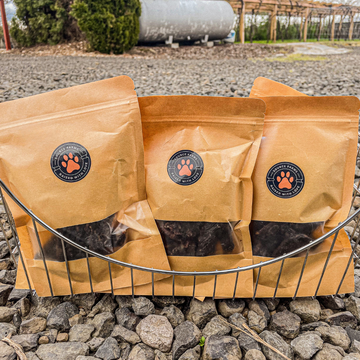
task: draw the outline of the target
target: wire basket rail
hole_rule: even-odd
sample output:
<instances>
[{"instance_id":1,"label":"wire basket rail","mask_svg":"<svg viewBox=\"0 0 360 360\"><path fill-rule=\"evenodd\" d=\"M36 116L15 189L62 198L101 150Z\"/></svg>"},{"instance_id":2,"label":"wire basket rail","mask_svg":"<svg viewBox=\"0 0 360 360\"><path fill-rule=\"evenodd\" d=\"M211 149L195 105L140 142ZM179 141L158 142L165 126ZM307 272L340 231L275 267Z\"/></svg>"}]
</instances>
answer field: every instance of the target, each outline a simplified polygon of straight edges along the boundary
<instances>
[{"instance_id":1,"label":"wire basket rail","mask_svg":"<svg viewBox=\"0 0 360 360\"><path fill-rule=\"evenodd\" d=\"M67 238L52 228L40 219L19 200L15 196L4 183L1 179L0 181L0 193L9 225L15 240L16 245L13 252L6 235L3 223L0 220L0 230L3 234L9 248L11 256L16 267L17 265L14 254L14 251L17 251L24 270L27 282L31 293L32 291L30 280L20 248L20 243L18 235L16 231L15 223L9 208L3 195L3 191L32 219L37 241L40 249L40 253L46 274L46 280L48 283L51 295L54 296L53 289L45 256L38 232L37 225L40 225L61 240L62 247L71 296L73 296L73 290L70 269L65 249L65 242L69 245L81 250L85 255L87 262L87 269L91 291L93 294L93 283L90 269L89 256L98 258L108 263L109 278L112 295L114 293L111 264L119 265L123 267L130 268L132 296L135 297L135 291L133 271L137 270L151 273L152 285L152 297L156 296L155 291L155 287L154 274L160 274L167 275L172 277L172 297L175 298L175 276L186 276L193 277L193 298L195 297L197 278L204 276L214 276L213 300L215 298L218 276L228 274L236 274L236 278L234 284L233 298L235 300L238 280L242 272L251 270L258 269L253 295L253 299L255 299L261 274L261 270L265 267L276 263L280 263L280 268L278 272L273 298L276 298L285 260L306 251L297 283L293 296L293 300L297 297L298 291L301 283L308 258L310 249L318 245L330 237L334 236L328 253L325 262L321 271L321 275L315 291L313 297L317 296L321 284L337 239L340 230L355 219L355 225L353 230L349 237L352 246L352 250L348 260L347 265L337 288L336 295L338 294L349 269L352 261L355 261L355 268L359 261L359 257L356 252L360 240L360 236L358 232L360 220L360 208L355 211L344 221L330 231L319 238L302 247L281 256L255 264L242 267L216 271L187 272L179 271L155 269L141 266L116 260L88 249ZM354 186L352 204L353 206L356 196L360 195L360 179Z\"/></svg>"}]
</instances>

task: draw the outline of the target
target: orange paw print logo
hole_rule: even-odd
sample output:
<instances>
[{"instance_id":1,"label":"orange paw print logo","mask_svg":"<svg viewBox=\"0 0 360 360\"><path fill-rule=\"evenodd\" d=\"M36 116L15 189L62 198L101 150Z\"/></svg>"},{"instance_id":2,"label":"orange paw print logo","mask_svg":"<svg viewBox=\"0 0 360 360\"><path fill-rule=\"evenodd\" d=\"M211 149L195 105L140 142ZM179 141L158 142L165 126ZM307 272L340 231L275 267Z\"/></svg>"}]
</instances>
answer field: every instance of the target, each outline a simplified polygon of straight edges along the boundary
<instances>
[{"instance_id":1,"label":"orange paw print logo","mask_svg":"<svg viewBox=\"0 0 360 360\"><path fill-rule=\"evenodd\" d=\"M63 160L61 163L61 165L65 168L66 168L67 173L70 174L74 171L80 169L80 165L78 164L79 160L78 156L75 156L75 158L71 152L67 155L63 155Z\"/></svg>"},{"instance_id":2,"label":"orange paw print logo","mask_svg":"<svg viewBox=\"0 0 360 360\"><path fill-rule=\"evenodd\" d=\"M291 176L289 171L285 173L285 172L282 171L280 175L276 178L279 185L278 184L279 189L292 189L292 183L294 182L294 178Z\"/></svg>"},{"instance_id":3,"label":"orange paw print logo","mask_svg":"<svg viewBox=\"0 0 360 360\"><path fill-rule=\"evenodd\" d=\"M182 161L181 159L181 164L178 164L177 169L178 167L179 172L179 176L185 176L183 175L190 176L191 176L192 172L191 171L193 168L193 164L191 164L190 159L186 160L185 162L184 158Z\"/></svg>"}]
</instances>

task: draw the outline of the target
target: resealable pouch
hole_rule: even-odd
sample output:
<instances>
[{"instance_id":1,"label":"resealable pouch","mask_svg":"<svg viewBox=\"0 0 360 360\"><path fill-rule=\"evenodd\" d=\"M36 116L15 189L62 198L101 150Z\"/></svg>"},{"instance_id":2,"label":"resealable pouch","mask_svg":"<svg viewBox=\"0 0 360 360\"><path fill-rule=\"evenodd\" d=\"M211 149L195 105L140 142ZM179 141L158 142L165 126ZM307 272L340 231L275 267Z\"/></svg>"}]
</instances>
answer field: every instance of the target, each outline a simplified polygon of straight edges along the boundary
<instances>
[{"instance_id":1,"label":"resealable pouch","mask_svg":"<svg viewBox=\"0 0 360 360\"><path fill-rule=\"evenodd\" d=\"M265 106L261 100L249 99L193 96L153 96L139 98L143 127L147 194L149 203L164 243L172 270L190 272L223 270L250 265L252 261L249 229L252 207L252 184L251 177L261 139ZM236 273L220 276L215 296L220 297L233 296ZM238 280L236 296L247 297L252 295L252 271L242 272ZM175 295L193 295L194 277L175 276ZM196 296L213 296L214 276L202 277L196 279ZM155 294L160 295L172 295L172 278L156 283ZM138 291L151 291L151 287L145 287Z\"/></svg>"},{"instance_id":2,"label":"resealable pouch","mask_svg":"<svg viewBox=\"0 0 360 360\"><path fill-rule=\"evenodd\" d=\"M296 90L263 78L255 81L251 96L261 95L267 106L263 137L253 176L254 190L254 197L251 233L254 263L259 263L295 250L313 241L336 226L347 217L350 209L357 149L357 133L360 102L356 97L320 97L292 96ZM318 288L322 270L327 259L334 237L328 238L321 244L311 249L307 255L306 251L284 261L277 296L281 297L294 296L305 259L306 263L297 296L313 296L317 292L318 296L333 294L339 291L345 293L353 291L353 268L350 267L340 289L338 287L347 265L351 252L350 243L343 229L336 239L326 270ZM261 297L273 297L281 265L281 261L262 269L256 296ZM270 95L274 93L279 94L284 89L285 96L266 97L264 88L268 90ZM258 271L253 275L256 280Z\"/></svg>"},{"instance_id":3,"label":"resealable pouch","mask_svg":"<svg viewBox=\"0 0 360 360\"><path fill-rule=\"evenodd\" d=\"M125 76L115 78L101 81L0 104L0 177L16 197L29 209L49 226L76 243L97 253L128 263L169 270L166 254L146 199L144 161L141 121L137 98L132 80ZM46 282L45 266L43 260L44 255L55 295L70 294L72 285L73 293L89 292L91 286L97 291L106 291L111 288L110 279L114 287L131 286L130 268L113 265L109 268L108 262L92 257L87 258L85 253L65 243L64 247L58 238L37 224L38 238L33 221L28 221L26 227L19 225L19 236L30 274L36 290L40 296L50 296L50 287ZM151 273L133 271L134 286L151 282ZM70 270L71 285L68 280L66 259Z\"/></svg>"}]
</instances>

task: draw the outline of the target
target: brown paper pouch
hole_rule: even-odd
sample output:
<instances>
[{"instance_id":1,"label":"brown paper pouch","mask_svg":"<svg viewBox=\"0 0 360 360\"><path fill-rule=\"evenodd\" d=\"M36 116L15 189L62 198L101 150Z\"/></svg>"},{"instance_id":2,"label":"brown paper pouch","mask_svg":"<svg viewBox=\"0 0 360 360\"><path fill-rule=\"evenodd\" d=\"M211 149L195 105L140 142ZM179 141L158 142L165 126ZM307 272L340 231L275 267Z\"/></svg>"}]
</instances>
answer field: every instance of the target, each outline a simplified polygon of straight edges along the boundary
<instances>
[{"instance_id":1,"label":"brown paper pouch","mask_svg":"<svg viewBox=\"0 0 360 360\"><path fill-rule=\"evenodd\" d=\"M263 139L253 177L254 185L254 197L253 220L251 225L253 250L255 263L282 255L306 244L333 228L347 217L350 206L357 148L357 133L359 101L353 97L293 97L262 97L267 104ZM336 292L343 272L339 275L340 269L345 269L349 256L350 243L343 231L337 241L318 294L325 295ZM310 279L319 278L332 242L328 240L321 245L312 249L308 258L302 282L308 283L307 289L299 290L298 296L315 295L314 285L310 285ZM300 256L285 260L283 274L280 280L281 296L293 296L295 291L293 284L298 281L304 258ZM280 263L262 269L257 296L262 297L273 296L275 286L274 279L281 265ZM353 270L349 270L340 291L351 292L353 288ZM327 277L334 279L340 277L337 283L325 281ZM278 83L277 90L281 88ZM254 276L256 280L257 270Z\"/></svg>"},{"instance_id":2,"label":"brown paper pouch","mask_svg":"<svg viewBox=\"0 0 360 360\"><path fill-rule=\"evenodd\" d=\"M170 269L160 237L153 226L143 233L131 227L138 221L136 227L145 220L137 221L145 214L153 219L146 203L142 132L138 103L132 80L125 76L4 103L0 105L0 177L20 201L50 226L79 244L104 255L116 254L123 262L134 262L135 252L139 256L139 251L147 257L138 258L137 266L145 263L151 267L161 266ZM48 233L39 228L46 259L58 263L54 270L65 265L61 243ZM96 264L91 271L100 289L109 278L109 272ZM62 273L54 273L58 293L69 293L69 286ZM32 264L28 264L29 268L41 269L41 252L32 245ZM68 260L84 262L85 254L66 246ZM136 275L134 280L138 284L146 283L152 277ZM114 269L113 283L119 282L116 275L124 272ZM71 269L82 274L79 279L84 280L83 267ZM26 241L31 237L22 235L19 240ZM142 240L141 251L137 248ZM82 282L81 293L86 285ZM28 233L32 231L30 222ZM90 284L88 279L86 292ZM128 224L128 219L135 219ZM38 244L32 240L31 245Z\"/></svg>"},{"instance_id":3,"label":"brown paper pouch","mask_svg":"<svg viewBox=\"0 0 360 360\"><path fill-rule=\"evenodd\" d=\"M262 102L251 102L247 99L238 99L191 96L154 96L139 99L143 125L147 193L150 206L162 236L172 269L178 271L204 271L221 270L251 265L251 246L248 226L251 218L251 209L252 189L251 176L261 138L264 107ZM235 275L220 276L216 293L217 297L233 297ZM252 292L252 275L250 271L240 273L237 289L237 296L249 297ZM175 295L193 295L193 277L185 277L175 276ZM199 277L196 286L196 296L212 296L214 277ZM166 281L161 281L156 284L156 294L172 295L172 277ZM151 291L151 286L138 288L138 292Z\"/></svg>"}]
</instances>

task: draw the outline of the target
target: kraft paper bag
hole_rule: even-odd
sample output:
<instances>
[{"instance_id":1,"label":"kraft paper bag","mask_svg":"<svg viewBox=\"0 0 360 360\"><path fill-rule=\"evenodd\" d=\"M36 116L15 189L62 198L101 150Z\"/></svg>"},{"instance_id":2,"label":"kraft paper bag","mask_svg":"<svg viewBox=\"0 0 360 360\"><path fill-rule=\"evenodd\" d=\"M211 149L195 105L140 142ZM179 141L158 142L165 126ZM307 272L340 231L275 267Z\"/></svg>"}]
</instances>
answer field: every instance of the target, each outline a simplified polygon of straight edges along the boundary
<instances>
[{"instance_id":1,"label":"kraft paper bag","mask_svg":"<svg viewBox=\"0 0 360 360\"><path fill-rule=\"evenodd\" d=\"M320 97L292 96L296 91L283 85L262 78L256 80L250 96L261 96L267 106L264 128L264 135L253 175L254 191L254 198L251 228L254 263L258 263L287 253L307 244L330 230L347 218L350 208L357 150L357 134L360 103L356 97ZM317 295L327 295L336 293L351 254L350 242L343 229L338 236ZM332 243L332 237L310 251L297 296L313 296L315 292ZM280 297L289 297L294 295L306 253L285 260L277 294ZM256 297L273 297L281 262L262 268ZM340 290L341 293L350 293L354 290L353 268L351 264ZM285 96L270 96L274 93L279 95L282 91ZM254 273L254 282L257 277L258 269Z\"/></svg>"},{"instance_id":2,"label":"kraft paper bag","mask_svg":"<svg viewBox=\"0 0 360 360\"><path fill-rule=\"evenodd\" d=\"M262 134L263 115L265 110L264 103L260 101L253 102L249 99L243 99L191 96L152 96L139 99L143 127L147 194L149 203L164 243L172 271L211 271L235 268L252 264L249 228L252 208L252 185L251 178ZM219 276L215 297L233 297L236 274ZM194 278L186 276L176 276L174 280L174 295L179 296L193 296ZM240 273L237 285L236 297L247 297L252 295L252 271ZM196 297L212 296L214 288L214 276L196 278ZM173 295L173 277L155 283L155 295ZM144 285L135 289L135 294L152 294L152 287ZM129 294L129 289L118 289L116 294Z\"/></svg>"},{"instance_id":3,"label":"kraft paper bag","mask_svg":"<svg viewBox=\"0 0 360 360\"><path fill-rule=\"evenodd\" d=\"M124 262L163 269L170 269L161 238L146 200L144 160L141 121L138 103L132 80L125 76L110 79L0 104L0 177L19 200L36 215L52 228L80 245L103 255L112 257ZM56 237L38 225L39 237L54 286L54 295L65 295L70 293L62 242ZM40 297L50 295L50 289L46 282L42 254L32 221L28 221L26 227L20 227L19 236L31 278ZM74 293L88 292L90 287L87 259L85 253L65 243L64 247L72 279ZM93 285L95 291L106 291L110 289L110 276L107 261L89 257ZM130 270L121 266L111 265L113 287L131 286ZM134 285L141 285L151 282L151 273L134 272ZM17 225L23 225L25 217ZM157 280L165 277L158 274ZM14 204L10 202L11 210Z\"/></svg>"}]
</instances>

